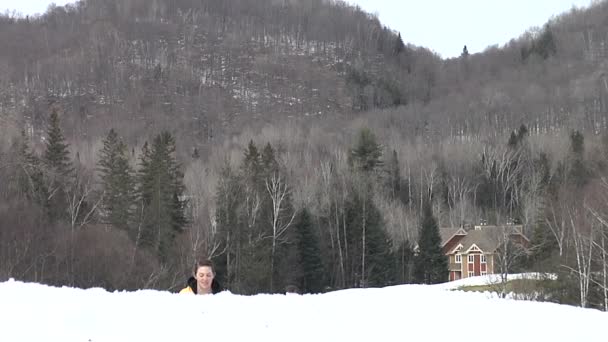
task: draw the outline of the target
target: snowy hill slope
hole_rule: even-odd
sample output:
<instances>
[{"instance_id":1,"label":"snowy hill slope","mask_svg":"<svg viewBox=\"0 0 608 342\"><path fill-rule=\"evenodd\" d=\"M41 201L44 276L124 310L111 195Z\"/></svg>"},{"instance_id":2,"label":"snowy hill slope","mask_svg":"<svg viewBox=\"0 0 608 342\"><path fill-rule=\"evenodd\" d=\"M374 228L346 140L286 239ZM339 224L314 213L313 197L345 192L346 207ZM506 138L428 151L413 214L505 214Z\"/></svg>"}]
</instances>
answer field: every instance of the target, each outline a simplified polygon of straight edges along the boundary
<instances>
[{"instance_id":1,"label":"snowy hill slope","mask_svg":"<svg viewBox=\"0 0 608 342\"><path fill-rule=\"evenodd\" d=\"M0 284L0 341L43 342L198 341L441 341L474 336L495 341L606 341L605 325L608 321L608 313L554 304L495 299L490 299L484 294L448 290L446 286L403 285L378 289L353 289L318 295L270 295L240 296L226 292L213 296L182 295L150 290L110 293L102 289L57 288L33 283L25 283L11 280Z\"/></svg>"}]
</instances>

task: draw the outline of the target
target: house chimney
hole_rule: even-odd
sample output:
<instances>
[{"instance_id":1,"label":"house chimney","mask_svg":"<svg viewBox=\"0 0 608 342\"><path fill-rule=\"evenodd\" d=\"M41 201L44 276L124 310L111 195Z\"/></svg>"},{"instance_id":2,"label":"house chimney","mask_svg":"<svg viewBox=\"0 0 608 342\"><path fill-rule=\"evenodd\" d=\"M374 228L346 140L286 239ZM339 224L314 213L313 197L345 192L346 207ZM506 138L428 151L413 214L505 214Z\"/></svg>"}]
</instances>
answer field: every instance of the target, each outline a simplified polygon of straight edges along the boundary
<instances>
[{"instance_id":1,"label":"house chimney","mask_svg":"<svg viewBox=\"0 0 608 342\"><path fill-rule=\"evenodd\" d=\"M483 226L486 226L487 224L487 220L485 219L481 219L480 222L480 224L475 226L474 229L477 230L481 230Z\"/></svg>"}]
</instances>

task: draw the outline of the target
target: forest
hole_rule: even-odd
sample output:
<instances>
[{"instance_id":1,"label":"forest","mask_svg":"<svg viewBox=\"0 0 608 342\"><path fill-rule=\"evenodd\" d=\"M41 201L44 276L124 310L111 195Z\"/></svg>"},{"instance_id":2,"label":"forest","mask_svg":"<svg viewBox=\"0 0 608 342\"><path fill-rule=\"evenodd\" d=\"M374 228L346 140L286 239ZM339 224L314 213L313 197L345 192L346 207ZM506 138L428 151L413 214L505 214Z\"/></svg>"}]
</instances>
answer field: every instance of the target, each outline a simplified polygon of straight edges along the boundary
<instances>
[{"instance_id":1,"label":"forest","mask_svg":"<svg viewBox=\"0 0 608 342\"><path fill-rule=\"evenodd\" d=\"M376 17L340 1L297 0L87 0L63 7L51 6L45 14L34 18L6 12L0 21L0 59L0 280L13 278L50 284L113 289L153 288L174 291L182 288L196 258L212 258L224 288L243 294L283 292L287 285L296 285L304 292L321 292L344 288L447 281L445 262L433 262L440 227L519 223L532 243L529 252L517 258L508 272L534 271L555 274L557 280L547 290L546 300L608 310L608 178L608 86L605 70L608 4L604 1L554 17L541 28L533 28L503 46L492 46L478 54L468 54L464 37L461 57L444 60L428 49L407 44L407 35L383 26Z\"/></svg>"}]
</instances>

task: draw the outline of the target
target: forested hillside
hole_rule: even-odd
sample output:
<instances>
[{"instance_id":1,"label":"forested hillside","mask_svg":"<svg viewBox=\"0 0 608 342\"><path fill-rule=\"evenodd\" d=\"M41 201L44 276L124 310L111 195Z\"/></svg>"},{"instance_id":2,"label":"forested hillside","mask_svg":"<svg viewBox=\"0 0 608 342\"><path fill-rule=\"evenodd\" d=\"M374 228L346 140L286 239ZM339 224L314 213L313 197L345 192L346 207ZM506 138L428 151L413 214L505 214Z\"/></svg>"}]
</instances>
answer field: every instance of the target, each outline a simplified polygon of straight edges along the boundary
<instances>
[{"instance_id":1,"label":"forested hillside","mask_svg":"<svg viewBox=\"0 0 608 342\"><path fill-rule=\"evenodd\" d=\"M0 279L15 278L58 284L130 289L148 287L174 290L182 286L196 257L212 257L224 286L238 293L279 292L292 283L307 292L428 281L420 272L433 267L435 274L445 274L444 263L424 264L412 251L420 236L435 236L438 227L468 226L482 221L494 224L521 223L533 246L530 253L514 255L507 271L535 270L559 273L558 284L546 298L561 302L608 309L607 200L608 134L608 86L606 75L608 2L599 2L587 9L569 11L501 47L490 47L483 53L442 60L426 48L407 45L407 32L398 34L385 27L373 16L339 1L307 0L145 0L90 0L63 7L52 7L42 17L22 17L6 13L0 21L0 69Z\"/></svg>"},{"instance_id":2,"label":"forested hillside","mask_svg":"<svg viewBox=\"0 0 608 342\"><path fill-rule=\"evenodd\" d=\"M126 136L138 143L136 137L149 130L168 129L181 131L180 140L191 146L206 147L213 138L240 131L243 126L254 124L259 126L277 119L344 114L376 107L392 106L428 97L432 85L425 81L435 71L426 64L439 61L428 50L405 47L399 36L380 24L375 17L340 2L310 1L189 1L92 0L63 7L52 7L43 17L26 19L4 16L0 23L0 43L6 48L1 51L3 88L2 93L4 116L41 133L47 119L49 102L60 103L66 118L64 124L73 140L102 135L118 121Z\"/></svg>"}]
</instances>

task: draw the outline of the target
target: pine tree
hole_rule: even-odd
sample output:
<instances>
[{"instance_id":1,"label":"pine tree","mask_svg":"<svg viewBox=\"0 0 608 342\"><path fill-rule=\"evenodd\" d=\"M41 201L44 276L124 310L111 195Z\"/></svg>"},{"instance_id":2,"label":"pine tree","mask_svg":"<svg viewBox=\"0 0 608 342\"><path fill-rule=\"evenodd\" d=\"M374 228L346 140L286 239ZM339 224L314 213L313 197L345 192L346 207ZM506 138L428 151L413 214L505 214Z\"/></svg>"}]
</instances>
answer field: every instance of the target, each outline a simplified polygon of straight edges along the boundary
<instances>
[{"instance_id":1,"label":"pine tree","mask_svg":"<svg viewBox=\"0 0 608 342\"><path fill-rule=\"evenodd\" d=\"M303 208L299 214L296 223L295 228L299 261L301 269L300 289L305 293L317 293L322 292L325 285L325 273L320 253L319 240L317 236L313 231L310 213L307 208Z\"/></svg>"},{"instance_id":2,"label":"pine tree","mask_svg":"<svg viewBox=\"0 0 608 342\"><path fill-rule=\"evenodd\" d=\"M589 180L591 173L585 162L584 155L585 147L583 134L576 130L571 133L570 140L571 140L570 151L568 158L569 168L568 182L582 188Z\"/></svg>"},{"instance_id":3,"label":"pine tree","mask_svg":"<svg viewBox=\"0 0 608 342\"><path fill-rule=\"evenodd\" d=\"M394 257L392 253L392 245L389 237L385 230L382 215L372 201L368 210L369 216L368 226L366 230L367 258L368 265L367 266L367 286L379 287L393 284L395 279L395 270Z\"/></svg>"},{"instance_id":4,"label":"pine tree","mask_svg":"<svg viewBox=\"0 0 608 342\"><path fill-rule=\"evenodd\" d=\"M73 178L73 173L74 169L71 161L69 157L68 145L65 141L60 125L59 117L55 108L50 115L49 125L47 131L47 137L44 154L43 153L44 172L48 191L47 204L50 219L54 221L67 216L68 208L68 188L74 183Z\"/></svg>"},{"instance_id":5,"label":"pine tree","mask_svg":"<svg viewBox=\"0 0 608 342\"><path fill-rule=\"evenodd\" d=\"M347 262L352 273L348 282L352 286L366 287L371 286L384 286L390 284L394 278L394 266L389 239L384 229L384 223L380 212L373 201L371 181L363 176L357 180L360 189L354 189L351 199L347 202L346 213L346 224L347 228L346 237L349 250Z\"/></svg>"},{"instance_id":6,"label":"pine tree","mask_svg":"<svg viewBox=\"0 0 608 342\"><path fill-rule=\"evenodd\" d=\"M447 257L443 254L441 244L441 239L436 221L433 215L432 208L430 202L426 202L424 205L419 234L418 247L417 255L415 259L415 266L414 275L417 282L427 284L434 284L444 282L448 280L448 266Z\"/></svg>"},{"instance_id":7,"label":"pine tree","mask_svg":"<svg viewBox=\"0 0 608 342\"><path fill-rule=\"evenodd\" d=\"M399 244L394 254L395 260L395 279L397 284L411 283L412 281L413 266L414 260L414 253L411 246L409 241L405 240Z\"/></svg>"},{"instance_id":8,"label":"pine tree","mask_svg":"<svg viewBox=\"0 0 608 342\"><path fill-rule=\"evenodd\" d=\"M240 167L240 177L242 184L242 190L240 194L242 204L239 211L239 220L244 223L243 229L247 243L242 247L242 262L241 266L243 278L248 280L248 291L270 291L271 269L271 259L272 241L271 236L272 208L266 185L267 178L265 172L261 154L254 142L250 141L244 153L244 158Z\"/></svg>"},{"instance_id":9,"label":"pine tree","mask_svg":"<svg viewBox=\"0 0 608 342\"><path fill-rule=\"evenodd\" d=\"M398 33L398 35L395 39L394 43L393 52L394 55L398 55L404 51L405 49L405 45L403 41L400 33Z\"/></svg>"},{"instance_id":10,"label":"pine tree","mask_svg":"<svg viewBox=\"0 0 608 342\"><path fill-rule=\"evenodd\" d=\"M133 172L129 164L128 151L127 147L118 136L114 129L111 129L103 142L103 147L99 154L98 170L100 174L102 197L103 218L105 222L121 229L128 230L130 223L132 223L132 217L135 199L134 187Z\"/></svg>"},{"instance_id":11,"label":"pine tree","mask_svg":"<svg viewBox=\"0 0 608 342\"><path fill-rule=\"evenodd\" d=\"M240 267L242 254L242 247L245 242L238 216L241 199L240 194L241 188L240 181L237 174L233 170L227 161L220 171L216 194L216 210L215 217L217 225L217 230L218 238L224 251L217 259L216 265L217 273L221 278L219 280L233 291L240 292L242 291L239 271Z\"/></svg>"},{"instance_id":12,"label":"pine tree","mask_svg":"<svg viewBox=\"0 0 608 342\"><path fill-rule=\"evenodd\" d=\"M197 147L194 147L192 154L192 158L195 159L200 159L200 153Z\"/></svg>"},{"instance_id":13,"label":"pine tree","mask_svg":"<svg viewBox=\"0 0 608 342\"><path fill-rule=\"evenodd\" d=\"M175 158L175 140L169 132L163 132L155 137L151 150L145 143L140 161L138 199L141 230L138 234L137 243L150 247L162 260L167 258L173 242L176 235L182 231L186 223L185 204L183 197L184 186L183 181L183 175L179 169L180 167Z\"/></svg>"},{"instance_id":14,"label":"pine tree","mask_svg":"<svg viewBox=\"0 0 608 342\"><path fill-rule=\"evenodd\" d=\"M22 131L20 136L13 144L11 153L16 157L17 165L15 169L17 173L16 178L17 192L32 200L41 207L45 207L48 192L44 182L44 177L43 170L40 159L34 154L29 145L25 131Z\"/></svg>"},{"instance_id":15,"label":"pine tree","mask_svg":"<svg viewBox=\"0 0 608 342\"><path fill-rule=\"evenodd\" d=\"M32 206L28 206L28 210L36 210L36 213L31 212L32 216L47 213L49 203L47 200L48 195L41 163L37 156L32 152L24 131L22 131L20 137L16 137L12 142L10 148L4 154L0 149L0 181L3 198L10 199L12 203L33 204Z\"/></svg>"},{"instance_id":16,"label":"pine tree","mask_svg":"<svg viewBox=\"0 0 608 342\"><path fill-rule=\"evenodd\" d=\"M407 184L401 176L401 174L397 152L393 150L390 158L387 164L387 180L386 184L389 193L389 197L394 200L398 200L405 205L409 203L409 196L407 190Z\"/></svg>"},{"instance_id":17,"label":"pine tree","mask_svg":"<svg viewBox=\"0 0 608 342\"><path fill-rule=\"evenodd\" d=\"M468 49L466 45L464 45L461 55L461 57L465 59L469 57L469 53Z\"/></svg>"},{"instance_id":18,"label":"pine tree","mask_svg":"<svg viewBox=\"0 0 608 342\"><path fill-rule=\"evenodd\" d=\"M546 59L557 54L557 49L551 28L547 24L543 30L540 36L535 42L533 47L534 51L538 53L543 59Z\"/></svg>"},{"instance_id":19,"label":"pine tree","mask_svg":"<svg viewBox=\"0 0 608 342\"><path fill-rule=\"evenodd\" d=\"M557 242L546 222L538 222L534 228L530 244L530 266L541 267L540 271L548 271L547 266L551 266L552 258L553 254L557 251L558 247Z\"/></svg>"},{"instance_id":20,"label":"pine tree","mask_svg":"<svg viewBox=\"0 0 608 342\"><path fill-rule=\"evenodd\" d=\"M376 138L372 131L368 128L363 128L359 133L357 141L354 148L350 150L349 160L349 164L356 169L366 172L371 172L376 170L383 165L382 156L383 155L382 146L378 143Z\"/></svg>"},{"instance_id":21,"label":"pine tree","mask_svg":"<svg viewBox=\"0 0 608 342\"><path fill-rule=\"evenodd\" d=\"M255 189L261 187L260 180L260 175L262 171L261 162L261 156L254 142L250 141L244 155L244 159L241 168L246 180L254 186Z\"/></svg>"},{"instance_id":22,"label":"pine tree","mask_svg":"<svg viewBox=\"0 0 608 342\"><path fill-rule=\"evenodd\" d=\"M68 178L73 171L73 167L69 156L68 145L65 141L60 125L59 118L56 109L53 109L50 116L49 127L48 125L47 133L46 148L44 152L43 159L48 171L54 174L56 177Z\"/></svg>"},{"instance_id":23,"label":"pine tree","mask_svg":"<svg viewBox=\"0 0 608 342\"><path fill-rule=\"evenodd\" d=\"M275 152L273 148L270 143L267 143L262 152L260 159L264 177L271 177L275 174L279 172L279 165L276 159Z\"/></svg>"},{"instance_id":24,"label":"pine tree","mask_svg":"<svg viewBox=\"0 0 608 342\"><path fill-rule=\"evenodd\" d=\"M512 131L507 144L509 148L515 149L517 146L519 142L518 138L515 132L513 131Z\"/></svg>"},{"instance_id":25,"label":"pine tree","mask_svg":"<svg viewBox=\"0 0 608 342\"><path fill-rule=\"evenodd\" d=\"M517 131L512 131L507 145L512 149L515 149L519 147L527 136L528 135L528 131L527 127L523 124L522 124Z\"/></svg>"}]
</instances>

